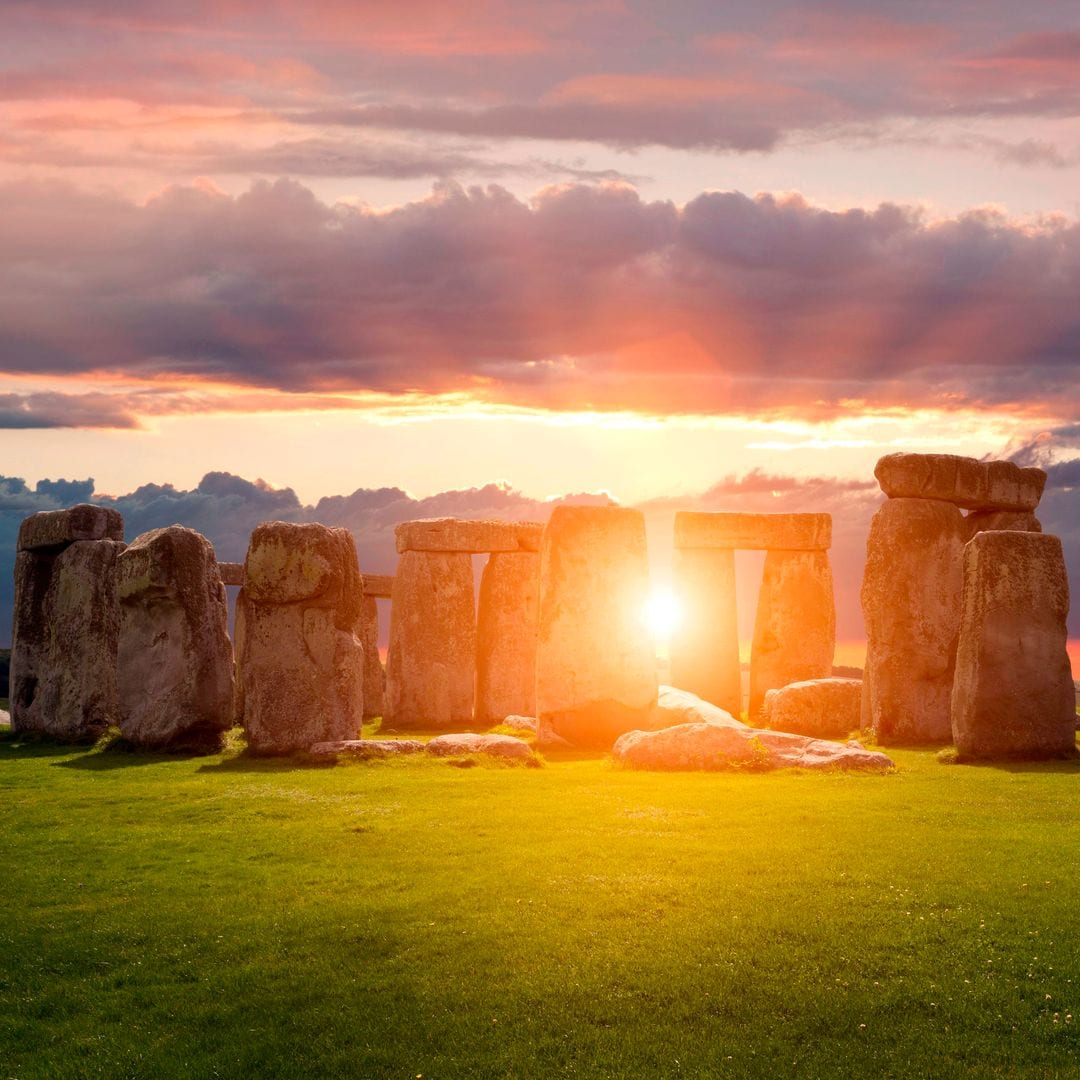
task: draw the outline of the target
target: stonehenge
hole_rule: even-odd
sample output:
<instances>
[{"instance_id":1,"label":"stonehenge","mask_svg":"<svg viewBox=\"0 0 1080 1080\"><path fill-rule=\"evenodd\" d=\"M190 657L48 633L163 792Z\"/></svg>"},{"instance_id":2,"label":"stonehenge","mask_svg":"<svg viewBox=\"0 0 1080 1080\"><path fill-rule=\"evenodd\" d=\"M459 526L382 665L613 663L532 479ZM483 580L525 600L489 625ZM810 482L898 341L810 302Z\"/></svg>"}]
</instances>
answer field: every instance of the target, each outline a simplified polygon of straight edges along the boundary
<instances>
[{"instance_id":1,"label":"stonehenge","mask_svg":"<svg viewBox=\"0 0 1080 1080\"><path fill-rule=\"evenodd\" d=\"M579 746L609 748L619 735L645 725L657 697L656 650L643 618L650 587L644 518L640 511L608 506L559 506L555 508L542 536L536 675L536 702L541 742L553 735Z\"/></svg>"},{"instance_id":2,"label":"stonehenge","mask_svg":"<svg viewBox=\"0 0 1080 1080\"><path fill-rule=\"evenodd\" d=\"M827 514L760 514L712 512L677 512L675 516L675 582L684 610L684 625L674 636L670 653L673 683L733 713L741 712L741 688L736 618L734 550L766 550L751 652L749 716L760 717L767 691L797 681L831 676L835 639L835 606L828 550L831 544L831 517Z\"/></svg>"},{"instance_id":3,"label":"stonehenge","mask_svg":"<svg viewBox=\"0 0 1080 1080\"><path fill-rule=\"evenodd\" d=\"M70 741L89 741L102 734L117 717L116 686L117 639L119 620L115 591L116 562L123 549L123 521L116 510L82 503L68 510L43 511L23 520L17 542L10 698L12 729L17 732L35 732Z\"/></svg>"},{"instance_id":4,"label":"stonehenge","mask_svg":"<svg viewBox=\"0 0 1080 1080\"><path fill-rule=\"evenodd\" d=\"M253 531L244 563L218 563L209 540L180 525L145 532L125 548L120 514L89 504L31 515L19 527L10 694L12 730L84 742L116 725L131 744L152 749L213 749L229 725L240 724L255 753L289 753L329 746L362 758L385 756L360 734L363 721L382 715L385 727L451 733L438 747L473 745L476 730L503 724L536 737L537 745L611 749L671 763L719 754L715 714L733 720L742 706L736 602L736 550L765 551L751 650L747 739L766 747L774 763L826 763L839 757L805 741L842 738L859 726L881 746L954 742L961 760L1059 756L1075 752L1074 693L1065 641L1069 593L1060 539L1043 534L1036 512L1046 479L1041 470L943 455L891 454L874 470L886 498L870 523L860 597L868 639L863 680L831 678L836 632L829 514L678 512L674 518L674 577L684 614L671 642L671 680L679 689L658 689L656 649L646 615L649 575L644 515L616 506L556 505L548 523L441 519L402 522L396 529L397 567L394 575L361 575L351 533L318 524L263 522ZM377 598L391 599L387 671L380 664ZM239 587L233 642L228 635L225 587ZM642 733L681 727L683 732L646 739ZM473 563L487 556L476 591Z\"/></svg>"},{"instance_id":5,"label":"stonehenge","mask_svg":"<svg viewBox=\"0 0 1080 1080\"><path fill-rule=\"evenodd\" d=\"M349 531L313 524L270 522L255 527L247 553L243 591L243 624L238 657L238 676L242 689L242 721L250 747L254 752L281 753L303 750L317 742L350 739L358 734L363 717L364 648L356 635L362 596L355 544Z\"/></svg>"},{"instance_id":6,"label":"stonehenge","mask_svg":"<svg viewBox=\"0 0 1080 1080\"><path fill-rule=\"evenodd\" d=\"M120 608L117 659L117 715L122 735L135 745L158 749L219 747L222 733L233 721L233 650L228 635L225 592L210 541L191 529L176 525L140 534L116 560L116 597Z\"/></svg>"},{"instance_id":7,"label":"stonehenge","mask_svg":"<svg viewBox=\"0 0 1080 1080\"><path fill-rule=\"evenodd\" d=\"M872 518L861 595L867 638L867 652L863 683L861 727L884 746L950 741L952 735L951 704L960 624L965 545L974 538L1005 529L1035 533L1041 528L1034 514L1046 480L1043 470L945 455L893 454L880 459L874 473L888 498Z\"/></svg>"},{"instance_id":8,"label":"stonehenge","mask_svg":"<svg viewBox=\"0 0 1080 1080\"><path fill-rule=\"evenodd\" d=\"M404 729L469 727L474 721L495 724L508 714L531 712L536 700L533 689L536 648L536 596L538 588L541 524L443 518L404 522L395 531L399 559L393 585L383 720L391 727ZM472 556L489 553L481 584L479 613L476 608Z\"/></svg>"},{"instance_id":9,"label":"stonehenge","mask_svg":"<svg viewBox=\"0 0 1080 1080\"><path fill-rule=\"evenodd\" d=\"M1066 646L1066 620L1069 608L1069 589L1060 538L1030 532L991 531L978 534L964 547L963 586L955 676L951 699L952 740L961 759L1059 757L1074 754L1077 722L1074 688Z\"/></svg>"}]
</instances>

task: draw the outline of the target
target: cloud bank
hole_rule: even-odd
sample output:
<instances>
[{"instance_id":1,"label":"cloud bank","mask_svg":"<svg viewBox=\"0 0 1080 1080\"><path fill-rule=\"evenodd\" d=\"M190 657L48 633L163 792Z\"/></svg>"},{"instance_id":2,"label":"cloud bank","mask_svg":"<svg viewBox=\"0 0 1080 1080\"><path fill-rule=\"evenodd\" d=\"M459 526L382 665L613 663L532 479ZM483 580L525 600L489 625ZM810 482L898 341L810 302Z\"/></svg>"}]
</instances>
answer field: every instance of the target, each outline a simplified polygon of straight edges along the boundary
<instances>
[{"instance_id":1,"label":"cloud bank","mask_svg":"<svg viewBox=\"0 0 1080 1080\"><path fill-rule=\"evenodd\" d=\"M0 373L139 384L140 394L94 386L96 396L51 394L0 398L0 425L131 425L139 413L165 410L178 385L310 394L465 394L484 401L551 409L631 409L662 413L783 414L828 418L850 409L996 407L1061 418L1080 414L1080 225L1058 217L1022 224L989 209L935 221L914 208L889 204L834 212L790 196L704 193L683 206L645 199L627 185L573 183L547 188L526 202L497 186L438 185L431 196L382 212L321 201L299 182L260 182L236 198L203 186L173 188L144 204L58 184L14 183L0 188Z\"/></svg>"}]
</instances>

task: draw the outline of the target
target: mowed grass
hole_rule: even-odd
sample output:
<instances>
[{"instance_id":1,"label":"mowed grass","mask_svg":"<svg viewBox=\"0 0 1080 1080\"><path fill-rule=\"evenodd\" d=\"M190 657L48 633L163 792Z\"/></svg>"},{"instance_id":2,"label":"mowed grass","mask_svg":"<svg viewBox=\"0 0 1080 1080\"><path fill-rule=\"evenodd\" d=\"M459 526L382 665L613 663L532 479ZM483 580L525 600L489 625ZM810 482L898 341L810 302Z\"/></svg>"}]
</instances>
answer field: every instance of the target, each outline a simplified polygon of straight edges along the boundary
<instances>
[{"instance_id":1,"label":"mowed grass","mask_svg":"<svg viewBox=\"0 0 1080 1080\"><path fill-rule=\"evenodd\" d=\"M621 771L602 759L550 758L545 768L458 767L428 759L313 767L296 761L255 760L235 751L210 758L170 758L27 742L0 735L0 888L0 1077L771 1077L1076 1076L1080 1070L1079 770L1071 763L994 768L940 765L931 751L894 752L899 768L891 775L649 774Z\"/></svg>"}]
</instances>

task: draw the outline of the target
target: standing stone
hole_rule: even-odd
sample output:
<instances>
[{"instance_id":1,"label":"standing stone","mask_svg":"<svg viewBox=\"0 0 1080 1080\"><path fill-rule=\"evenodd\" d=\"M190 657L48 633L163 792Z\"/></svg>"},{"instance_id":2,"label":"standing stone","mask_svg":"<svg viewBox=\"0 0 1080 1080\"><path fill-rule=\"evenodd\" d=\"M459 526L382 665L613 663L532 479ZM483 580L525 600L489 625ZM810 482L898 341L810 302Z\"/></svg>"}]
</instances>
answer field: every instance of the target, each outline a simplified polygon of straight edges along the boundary
<instances>
[{"instance_id":1,"label":"standing stone","mask_svg":"<svg viewBox=\"0 0 1080 1080\"><path fill-rule=\"evenodd\" d=\"M537 552L524 551L511 553L493 553L486 564L481 579L477 625L476 722L484 727L500 723L509 715L533 716L535 712L536 658L540 557Z\"/></svg>"},{"instance_id":2,"label":"standing stone","mask_svg":"<svg viewBox=\"0 0 1080 1080\"><path fill-rule=\"evenodd\" d=\"M389 728L443 728L472 725L476 648L476 616L471 555L465 553L408 551L400 555L393 586L384 717Z\"/></svg>"},{"instance_id":3,"label":"standing stone","mask_svg":"<svg viewBox=\"0 0 1080 1080\"><path fill-rule=\"evenodd\" d=\"M749 714L752 719L760 717L766 692L793 682L822 678L831 675L835 643L835 606L831 568L827 551L772 550L767 553L759 595L751 653Z\"/></svg>"},{"instance_id":4,"label":"standing stone","mask_svg":"<svg viewBox=\"0 0 1080 1080\"><path fill-rule=\"evenodd\" d=\"M362 645L355 635L362 593L354 540L347 530L318 524L261 523L252 534L245 564L243 631L239 667L243 691L243 720L250 748L259 753L286 753L309 748L313 743L354 738L360 730L363 712L364 657Z\"/></svg>"},{"instance_id":5,"label":"standing stone","mask_svg":"<svg viewBox=\"0 0 1080 1080\"><path fill-rule=\"evenodd\" d=\"M142 534L118 557L116 578L120 617L117 666L118 714L122 735L134 744L152 748L218 748L222 733L232 723L233 657L227 630L227 606L225 592L211 543L196 531L176 525Z\"/></svg>"},{"instance_id":6,"label":"standing stone","mask_svg":"<svg viewBox=\"0 0 1080 1080\"><path fill-rule=\"evenodd\" d=\"M657 694L655 649L645 618L649 584L644 518L640 511L613 507L556 506L542 536L536 693L540 733L558 736L576 745L609 748L620 734L647 725Z\"/></svg>"},{"instance_id":7,"label":"standing stone","mask_svg":"<svg viewBox=\"0 0 1080 1080\"><path fill-rule=\"evenodd\" d=\"M967 536L970 538L984 531L1016 531L1041 533L1042 529L1041 524L1033 512L991 511L971 511L966 515Z\"/></svg>"},{"instance_id":8,"label":"standing stone","mask_svg":"<svg viewBox=\"0 0 1080 1080\"><path fill-rule=\"evenodd\" d=\"M670 648L672 684L739 716L742 704L736 601L735 550L695 548L675 548L673 565L675 589L680 605L680 621L673 634Z\"/></svg>"},{"instance_id":9,"label":"standing stone","mask_svg":"<svg viewBox=\"0 0 1080 1080\"><path fill-rule=\"evenodd\" d=\"M66 546L19 551L16 557L13 640L10 668L12 728L19 732L36 732L71 741L92 741L116 721L116 667L118 619L114 580L116 560L125 545L110 538L67 542Z\"/></svg>"},{"instance_id":10,"label":"standing stone","mask_svg":"<svg viewBox=\"0 0 1080 1080\"><path fill-rule=\"evenodd\" d=\"M375 597L366 594L361 598L360 615L357 633L364 649L364 686L363 691L364 703L363 716L365 721L382 716L384 704L384 690L385 676L379 653L378 638L378 615Z\"/></svg>"},{"instance_id":11,"label":"standing stone","mask_svg":"<svg viewBox=\"0 0 1080 1080\"><path fill-rule=\"evenodd\" d=\"M958 507L947 501L893 497L879 508L871 523L861 595L867 638L867 657L863 683L862 726L883 746L947 741L951 738L950 704L960 608L963 550L968 528Z\"/></svg>"},{"instance_id":12,"label":"standing stone","mask_svg":"<svg viewBox=\"0 0 1080 1080\"><path fill-rule=\"evenodd\" d=\"M952 699L952 734L961 758L1054 757L1075 755L1076 716L1073 682L1066 646L1069 590L1061 543L1057 536L1011 531L980 532L964 549L962 611Z\"/></svg>"}]
</instances>

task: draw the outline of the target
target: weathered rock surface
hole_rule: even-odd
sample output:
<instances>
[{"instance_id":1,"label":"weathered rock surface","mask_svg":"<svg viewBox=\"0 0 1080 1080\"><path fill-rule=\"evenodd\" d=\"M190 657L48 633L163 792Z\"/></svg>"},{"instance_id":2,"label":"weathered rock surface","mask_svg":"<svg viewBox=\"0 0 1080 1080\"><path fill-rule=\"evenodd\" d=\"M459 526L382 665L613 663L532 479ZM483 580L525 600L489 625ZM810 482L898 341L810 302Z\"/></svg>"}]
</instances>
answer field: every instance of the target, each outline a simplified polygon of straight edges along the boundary
<instances>
[{"instance_id":1,"label":"weathered rock surface","mask_svg":"<svg viewBox=\"0 0 1080 1080\"><path fill-rule=\"evenodd\" d=\"M364 652L364 687L363 691L364 705L363 713L365 721L382 716L384 707L385 675L379 653L378 639L379 633L377 608L375 598L365 592L360 602L360 615L356 631Z\"/></svg>"},{"instance_id":2,"label":"weathered rock surface","mask_svg":"<svg viewBox=\"0 0 1080 1080\"><path fill-rule=\"evenodd\" d=\"M417 519L397 525L395 532L398 554L410 551L451 552L478 554L497 552L538 551L543 530L543 523L488 520L464 520L452 518Z\"/></svg>"},{"instance_id":3,"label":"weathered rock surface","mask_svg":"<svg viewBox=\"0 0 1080 1080\"><path fill-rule=\"evenodd\" d=\"M517 715L508 715L500 721L501 724L512 729L530 732L536 732L538 726L536 717Z\"/></svg>"},{"instance_id":4,"label":"weathered rock surface","mask_svg":"<svg viewBox=\"0 0 1080 1080\"><path fill-rule=\"evenodd\" d=\"M894 453L881 458L874 469L882 491L891 498L914 498L943 500L969 510L1032 512L1038 505L1046 482L1046 472L1034 467L1022 468L1009 461L981 462L968 457L940 454Z\"/></svg>"},{"instance_id":5,"label":"weathered rock surface","mask_svg":"<svg viewBox=\"0 0 1080 1080\"><path fill-rule=\"evenodd\" d=\"M540 557L535 551L491 554L481 578L477 622L475 719L478 725L495 725L510 714L535 715L536 660Z\"/></svg>"},{"instance_id":6,"label":"weathered rock surface","mask_svg":"<svg viewBox=\"0 0 1080 1080\"><path fill-rule=\"evenodd\" d=\"M675 547L679 548L823 551L831 546L832 515L825 513L782 513L696 512L684 511L675 513Z\"/></svg>"},{"instance_id":7,"label":"weathered rock surface","mask_svg":"<svg viewBox=\"0 0 1080 1080\"><path fill-rule=\"evenodd\" d=\"M1031 512L991 511L971 511L965 517L968 539L981 532L988 531L1005 531L1042 532L1042 526L1035 514Z\"/></svg>"},{"instance_id":8,"label":"weathered rock surface","mask_svg":"<svg viewBox=\"0 0 1080 1080\"><path fill-rule=\"evenodd\" d=\"M388 599L392 597L393 575L384 575L362 574L363 591L365 596Z\"/></svg>"},{"instance_id":9,"label":"weathered rock surface","mask_svg":"<svg viewBox=\"0 0 1080 1080\"><path fill-rule=\"evenodd\" d=\"M760 716L766 691L794 682L827 677L831 674L835 644L835 606L832 575L828 554L822 551L774 551L767 554L760 588L751 654L749 714L753 720Z\"/></svg>"},{"instance_id":10,"label":"weathered rock surface","mask_svg":"<svg viewBox=\"0 0 1080 1080\"><path fill-rule=\"evenodd\" d=\"M121 514L113 509L91 504L80 504L68 509L39 512L24 519L20 526L17 544L17 551L58 549L77 541L102 540L123 541L123 522Z\"/></svg>"},{"instance_id":11,"label":"weathered rock surface","mask_svg":"<svg viewBox=\"0 0 1080 1080\"><path fill-rule=\"evenodd\" d=\"M286 753L307 749L316 743L352 738L359 732L363 713L364 658L362 644L355 635L362 595L354 541L349 531L313 524L261 523L251 536L242 595L244 609L239 661L242 717L250 748L259 753Z\"/></svg>"},{"instance_id":12,"label":"weathered rock surface","mask_svg":"<svg viewBox=\"0 0 1080 1080\"><path fill-rule=\"evenodd\" d=\"M641 730L657 730L689 723L707 723L715 725L733 727L741 731L748 730L749 726L740 721L730 712L681 688L661 685L658 690L657 701Z\"/></svg>"},{"instance_id":13,"label":"weathered rock surface","mask_svg":"<svg viewBox=\"0 0 1080 1080\"><path fill-rule=\"evenodd\" d=\"M0 710L0 726L10 726L11 722L11 718L9 712L5 710Z\"/></svg>"},{"instance_id":14,"label":"weathered rock surface","mask_svg":"<svg viewBox=\"0 0 1080 1080\"><path fill-rule=\"evenodd\" d=\"M243 586L244 582L244 563L220 562L217 565L222 584L228 586Z\"/></svg>"},{"instance_id":15,"label":"weathered rock surface","mask_svg":"<svg viewBox=\"0 0 1080 1080\"><path fill-rule=\"evenodd\" d=\"M867 636L867 657L863 681L862 729L871 731L879 745L900 745L947 741L951 738L950 701L959 622L963 548L968 530L959 508L948 502L895 497L881 506L871 522L861 597Z\"/></svg>"},{"instance_id":16,"label":"weathered rock surface","mask_svg":"<svg viewBox=\"0 0 1080 1080\"><path fill-rule=\"evenodd\" d=\"M656 770L720 770L738 768L765 770L787 767L818 769L851 769L883 771L893 767L893 762L884 754L866 751L860 747L810 738L795 734L753 728L736 720L727 713L682 691L666 687L661 689L654 731L638 730L624 734L615 743L612 753L617 762L633 768ZM659 726L670 719L680 721L671 726Z\"/></svg>"},{"instance_id":17,"label":"weathered rock surface","mask_svg":"<svg viewBox=\"0 0 1080 1080\"><path fill-rule=\"evenodd\" d=\"M505 759L522 761L534 759L534 753L528 743L512 736L497 734L456 733L437 736L426 744L426 752L438 756L451 756L471 754L485 754Z\"/></svg>"},{"instance_id":18,"label":"weathered rock surface","mask_svg":"<svg viewBox=\"0 0 1080 1080\"><path fill-rule=\"evenodd\" d=\"M120 616L117 661L117 713L122 734L134 744L151 748L218 747L224 730L231 726L233 711L233 652L227 629L228 614L225 591L210 542L194 530L177 525L140 534L119 556L116 565L116 585Z\"/></svg>"},{"instance_id":19,"label":"weathered rock surface","mask_svg":"<svg viewBox=\"0 0 1080 1080\"><path fill-rule=\"evenodd\" d=\"M355 739L320 742L309 747L308 753L318 757L324 756L333 757L340 755L368 760L402 756L425 751L425 743L419 740L371 739Z\"/></svg>"},{"instance_id":20,"label":"weathered rock surface","mask_svg":"<svg viewBox=\"0 0 1080 1080\"><path fill-rule=\"evenodd\" d=\"M116 660L119 619L115 593L115 565L124 545L116 540L77 540L59 551L38 549L21 551L16 555L13 641L10 668L10 701L13 730L23 732L37 732L68 741L91 741L116 721Z\"/></svg>"},{"instance_id":21,"label":"weathered rock surface","mask_svg":"<svg viewBox=\"0 0 1080 1080\"><path fill-rule=\"evenodd\" d=\"M977 534L965 547L961 622L952 699L952 734L961 758L1054 757L1075 754L1076 716L1072 675L1066 647L1069 588L1060 538L1034 533L996 531Z\"/></svg>"},{"instance_id":22,"label":"weathered rock surface","mask_svg":"<svg viewBox=\"0 0 1080 1080\"><path fill-rule=\"evenodd\" d=\"M845 737L860 728L862 683L860 679L831 677L792 683L780 688L768 691L765 697L763 716L765 724L771 729L825 739Z\"/></svg>"},{"instance_id":23,"label":"weathered rock surface","mask_svg":"<svg viewBox=\"0 0 1080 1080\"><path fill-rule=\"evenodd\" d=\"M557 506L542 536L537 671L537 707L541 730L549 730L579 746L609 747L620 733L640 727L656 699L656 665L654 645L644 617L649 590L645 521L640 511L613 507Z\"/></svg>"},{"instance_id":24,"label":"weathered rock surface","mask_svg":"<svg viewBox=\"0 0 1080 1080\"><path fill-rule=\"evenodd\" d=\"M401 555L394 580L384 710L386 726L402 729L463 727L472 724L476 657L476 618L471 555L462 553L407 551Z\"/></svg>"},{"instance_id":25,"label":"weathered rock surface","mask_svg":"<svg viewBox=\"0 0 1080 1080\"><path fill-rule=\"evenodd\" d=\"M681 606L681 619L673 634L670 645L671 679L676 685L737 714L741 709L742 700L736 601L735 559L733 550L675 548L673 570L675 592Z\"/></svg>"}]
</instances>

